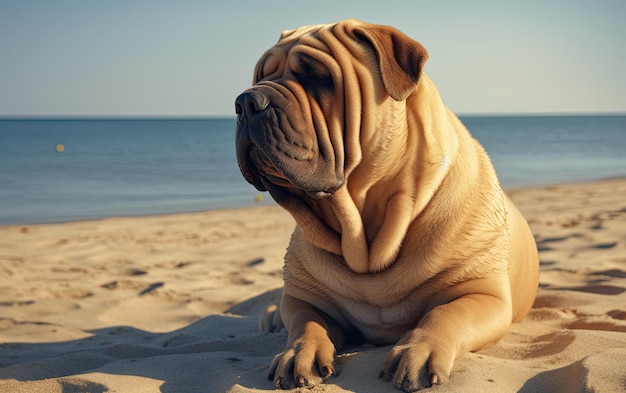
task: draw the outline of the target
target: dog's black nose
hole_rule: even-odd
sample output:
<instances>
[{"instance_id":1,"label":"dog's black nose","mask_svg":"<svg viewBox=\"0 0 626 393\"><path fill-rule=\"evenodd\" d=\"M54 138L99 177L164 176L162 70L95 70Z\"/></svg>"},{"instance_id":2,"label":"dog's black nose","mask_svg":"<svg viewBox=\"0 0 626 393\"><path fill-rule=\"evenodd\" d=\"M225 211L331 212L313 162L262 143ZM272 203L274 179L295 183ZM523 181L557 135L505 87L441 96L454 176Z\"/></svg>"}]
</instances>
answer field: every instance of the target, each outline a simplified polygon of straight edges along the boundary
<instances>
[{"instance_id":1,"label":"dog's black nose","mask_svg":"<svg viewBox=\"0 0 626 393\"><path fill-rule=\"evenodd\" d=\"M258 91L250 90L241 94L236 98L235 105L236 113L239 115L248 116L252 115L257 112L261 112L265 110L269 104L269 99L262 93Z\"/></svg>"}]
</instances>

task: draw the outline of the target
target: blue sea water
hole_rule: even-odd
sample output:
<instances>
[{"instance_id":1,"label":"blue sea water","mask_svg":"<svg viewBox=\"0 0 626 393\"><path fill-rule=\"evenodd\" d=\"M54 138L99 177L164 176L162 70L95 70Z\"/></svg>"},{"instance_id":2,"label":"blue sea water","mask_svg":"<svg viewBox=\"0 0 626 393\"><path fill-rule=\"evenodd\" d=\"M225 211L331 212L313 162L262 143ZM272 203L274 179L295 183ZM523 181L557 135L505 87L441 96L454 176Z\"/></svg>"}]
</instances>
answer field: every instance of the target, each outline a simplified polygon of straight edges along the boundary
<instances>
[{"instance_id":1,"label":"blue sea water","mask_svg":"<svg viewBox=\"0 0 626 393\"><path fill-rule=\"evenodd\" d=\"M201 119L0 119L0 225L45 223L110 217L197 211L253 205L259 192L243 180L236 163L234 143L235 118ZM626 116L466 116L461 119L490 154L504 188L510 188L626 176ZM64 146L64 152L57 152L56 147L59 143ZM270 196L266 194L264 203L270 203Z\"/></svg>"}]
</instances>

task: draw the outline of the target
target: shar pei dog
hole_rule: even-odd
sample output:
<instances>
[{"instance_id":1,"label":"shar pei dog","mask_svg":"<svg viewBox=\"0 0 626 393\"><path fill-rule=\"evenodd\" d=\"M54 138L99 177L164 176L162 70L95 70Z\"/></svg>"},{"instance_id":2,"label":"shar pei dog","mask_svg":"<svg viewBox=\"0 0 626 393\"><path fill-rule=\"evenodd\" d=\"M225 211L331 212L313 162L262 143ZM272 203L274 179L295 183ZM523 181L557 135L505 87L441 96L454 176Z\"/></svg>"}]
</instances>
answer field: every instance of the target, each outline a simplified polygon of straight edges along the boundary
<instances>
[{"instance_id":1,"label":"shar pei dog","mask_svg":"<svg viewBox=\"0 0 626 393\"><path fill-rule=\"evenodd\" d=\"M437 89L423 70L428 54L422 45L394 28L349 20L334 24L303 27L282 33L278 42L261 57L254 72L253 85L236 98L237 127L236 146L238 163L243 176L259 190L266 191L295 218L296 224L284 261L284 287L279 309L262 316L265 331L287 328L287 347L271 362L269 376L277 388L285 389L315 385L338 373L337 351L349 343L394 344L382 364L379 377L408 392L447 382L455 359L467 352L478 350L503 338L513 321L521 320L533 305L538 283L538 258L536 244L524 218L503 192L486 152L442 101Z\"/></svg>"}]
</instances>

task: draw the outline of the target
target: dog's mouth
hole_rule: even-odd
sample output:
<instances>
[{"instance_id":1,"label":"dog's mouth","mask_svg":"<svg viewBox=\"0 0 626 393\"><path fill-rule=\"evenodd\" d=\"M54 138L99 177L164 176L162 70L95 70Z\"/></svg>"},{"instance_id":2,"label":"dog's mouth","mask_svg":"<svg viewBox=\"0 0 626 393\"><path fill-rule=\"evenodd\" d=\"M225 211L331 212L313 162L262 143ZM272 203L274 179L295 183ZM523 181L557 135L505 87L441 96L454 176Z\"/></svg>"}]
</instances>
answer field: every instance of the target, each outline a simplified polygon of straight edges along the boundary
<instances>
[{"instance_id":1,"label":"dog's mouth","mask_svg":"<svg viewBox=\"0 0 626 393\"><path fill-rule=\"evenodd\" d=\"M261 150L257 145L251 145L248 150L247 155L247 164L264 186L263 188L267 191L266 180L277 186L284 188L293 188L294 186L289 182L285 176L271 161Z\"/></svg>"},{"instance_id":2,"label":"dog's mouth","mask_svg":"<svg viewBox=\"0 0 626 393\"><path fill-rule=\"evenodd\" d=\"M257 188L262 191L267 191L277 187L295 194L304 195L316 200L328 198L336 191L338 187L334 187L326 190L306 190L299 188L290 181L283 172L279 170L269 158L257 145L250 145L247 150L245 166L248 168L242 171L247 180ZM248 177L244 174L248 172Z\"/></svg>"}]
</instances>

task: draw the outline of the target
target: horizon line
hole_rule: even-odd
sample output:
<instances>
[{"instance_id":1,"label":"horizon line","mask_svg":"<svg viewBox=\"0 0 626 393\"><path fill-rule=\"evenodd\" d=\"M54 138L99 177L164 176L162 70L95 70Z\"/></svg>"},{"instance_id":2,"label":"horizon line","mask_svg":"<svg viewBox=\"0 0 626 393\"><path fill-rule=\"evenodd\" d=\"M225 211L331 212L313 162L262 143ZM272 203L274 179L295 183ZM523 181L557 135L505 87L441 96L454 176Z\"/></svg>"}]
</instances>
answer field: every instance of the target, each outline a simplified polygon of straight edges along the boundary
<instances>
[{"instance_id":1,"label":"horizon line","mask_svg":"<svg viewBox=\"0 0 626 393\"><path fill-rule=\"evenodd\" d=\"M235 119L237 115L201 114L183 114L179 115L173 114L166 114L162 115L158 114L18 114L14 115L0 114L0 120L199 120L222 119ZM575 112L564 111L560 112L482 112L454 113L460 117L547 117L570 116L626 116L626 111L595 111Z\"/></svg>"}]
</instances>

